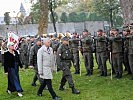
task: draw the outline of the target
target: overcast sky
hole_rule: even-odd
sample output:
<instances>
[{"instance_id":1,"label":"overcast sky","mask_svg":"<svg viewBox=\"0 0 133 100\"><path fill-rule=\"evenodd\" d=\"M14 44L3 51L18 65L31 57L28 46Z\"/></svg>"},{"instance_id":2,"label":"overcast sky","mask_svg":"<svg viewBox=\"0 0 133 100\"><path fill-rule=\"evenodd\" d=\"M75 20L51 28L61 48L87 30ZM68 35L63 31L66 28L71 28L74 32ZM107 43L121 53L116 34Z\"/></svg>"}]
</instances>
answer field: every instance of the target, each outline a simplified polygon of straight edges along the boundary
<instances>
[{"instance_id":1,"label":"overcast sky","mask_svg":"<svg viewBox=\"0 0 133 100\"><path fill-rule=\"evenodd\" d=\"M10 16L16 16L19 11L21 3L22 2L24 6L24 8L28 11L29 11L29 7L30 9L28 2L28 0L0 0L0 17L3 17L5 12L10 12ZM15 14L14 12L15 10Z\"/></svg>"}]
</instances>

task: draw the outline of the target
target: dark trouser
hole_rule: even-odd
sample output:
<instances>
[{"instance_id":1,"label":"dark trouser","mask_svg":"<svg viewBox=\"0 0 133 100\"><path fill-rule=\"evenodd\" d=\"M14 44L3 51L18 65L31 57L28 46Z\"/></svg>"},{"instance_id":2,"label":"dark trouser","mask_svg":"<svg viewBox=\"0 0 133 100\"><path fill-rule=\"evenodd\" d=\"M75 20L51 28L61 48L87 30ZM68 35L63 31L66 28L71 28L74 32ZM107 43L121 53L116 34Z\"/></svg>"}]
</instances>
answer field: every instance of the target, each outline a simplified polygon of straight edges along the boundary
<instances>
[{"instance_id":1,"label":"dark trouser","mask_svg":"<svg viewBox=\"0 0 133 100\"><path fill-rule=\"evenodd\" d=\"M83 53L84 62L86 69L87 73L88 71L92 72L93 70L93 61L92 57L93 59L93 54L89 52L87 53Z\"/></svg>"},{"instance_id":2,"label":"dark trouser","mask_svg":"<svg viewBox=\"0 0 133 100\"><path fill-rule=\"evenodd\" d=\"M131 73L130 67L129 64L128 53L126 52L124 52L124 58L123 63L125 67L125 69L129 72L127 73Z\"/></svg>"},{"instance_id":3,"label":"dark trouser","mask_svg":"<svg viewBox=\"0 0 133 100\"><path fill-rule=\"evenodd\" d=\"M97 66L98 64L97 57L97 53L95 53L95 58ZM100 68L98 65L98 70Z\"/></svg>"},{"instance_id":4,"label":"dark trouser","mask_svg":"<svg viewBox=\"0 0 133 100\"><path fill-rule=\"evenodd\" d=\"M40 79L40 84L41 84L38 90L38 94L42 94L43 91L46 85L47 85L49 91L53 99L57 96L52 87L52 80L50 79Z\"/></svg>"},{"instance_id":5,"label":"dark trouser","mask_svg":"<svg viewBox=\"0 0 133 100\"><path fill-rule=\"evenodd\" d=\"M28 54L27 56L26 54L24 61L25 68L28 68L29 58Z\"/></svg>"},{"instance_id":6,"label":"dark trouser","mask_svg":"<svg viewBox=\"0 0 133 100\"><path fill-rule=\"evenodd\" d=\"M131 70L132 76L133 74L133 54L128 54L129 64Z\"/></svg>"},{"instance_id":7,"label":"dark trouser","mask_svg":"<svg viewBox=\"0 0 133 100\"><path fill-rule=\"evenodd\" d=\"M37 70L37 66L38 65L34 66L34 70L35 74L34 75L32 84L35 84L36 82L39 78L38 69Z\"/></svg>"},{"instance_id":8,"label":"dark trouser","mask_svg":"<svg viewBox=\"0 0 133 100\"><path fill-rule=\"evenodd\" d=\"M75 72L79 72L80 68L79 61L79 53L74 53L73 56L73 61L75 69Z\"/></svg>"},{"instance_id":9,"label":"dark trouser","mask_svg":"<svg viewBox=\"0 0 133 100\"><path fill-rule=\"evenodd\" d=\"M123 58L122 53L112 53L112 60L113 66L115 70L116 74L122 74L123 72L122 64L123 60Z\"/></svg>"},{"instance_id":10,"label":"dark trouser","mask_svg":"<svg viewBox=\"0 0 133 100\"><path fill-rule=\"evenodd\" d=\"M65 67L63 69L63 73L61 81L61 84L63 87L68 80L68 82L70 88L74 87L74 84L72 78L71 71L70 73L71 62L62 62L62 66Z\"/></svg>"},{"instance_id":11,"label":"dark trouser","mask_svg":"<svg viewBox=\"0 0 133 100\"><path fill-rule=\"evenodd\" d=\"M101 53L97 53L97 60L99 68L100 68L101 74L107 74L107 68L106 64L107 58L107 53L105 52L99 52Z\"/></svg>"},{"instance_id":12,"label":"dark trouser","mask_svg":"<svg viewBox=\"0 0 133 100\"><path fill-rule=\"evenodd\" d=\"M4 54L0 55L2 56L1 62L2 60L2 66L4 66Z\"/></svg>"}]
</instances>

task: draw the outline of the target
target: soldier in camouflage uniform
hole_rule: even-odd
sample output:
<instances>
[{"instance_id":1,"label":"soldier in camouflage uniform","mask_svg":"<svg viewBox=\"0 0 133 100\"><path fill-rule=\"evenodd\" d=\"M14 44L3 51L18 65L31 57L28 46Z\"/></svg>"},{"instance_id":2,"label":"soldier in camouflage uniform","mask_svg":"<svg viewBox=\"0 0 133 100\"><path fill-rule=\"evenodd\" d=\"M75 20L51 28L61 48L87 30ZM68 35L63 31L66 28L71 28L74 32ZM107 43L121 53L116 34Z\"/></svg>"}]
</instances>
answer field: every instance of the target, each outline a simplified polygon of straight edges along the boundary
<instances>
[{"instance_id":1,"label":"soldier in camouflage uniform","mask_svg":"<svg viewBox=\"0 0 133 100\"><path fill-rule=\"evenodd\" d=\"M133 26L129 29L132 29L130 31L130 35L128 36L129 40L129 41L128 44L129 42L128 47L128 53L129 65L131 70L132 76L131 80L133 80Z\"/></svg>"},{"instance_id":2,"label":"soldier in camouflage uniform","mask_svg":"<svg viewBox=\"0 0 133 100\"><path fill-rule=\"evenodd\" d=\"M60 45L59 39L56 37L54 37L51 42L51 46L53 50L54 57L55 59L54 58L55 62L56 62L57 50ZM60 66L57 66L57 63L55 63L55 66L54 66L57 71L61 70L58 68Z\"/></svg>"},{"instance_id":3,"label":"soldier in camouflage uniform","mask_svg":"<svg viewBox=\"0 0 133 100\"><path fill-rule=\"evenodd\" d=\"M23 37L20 47L20 49L19 49L22 62L22 64L26 67L24 68L28 68L29 61L28 63L29 59L28 52L28 45L25 39Z\"/></svg>"},{"instance_id":4,"label":"soldier in camouflage uniform","mask_svg":"<svg viewBox=\"0 0 133 100\"><path fill-rule=\"evenodd\" d=\"M79 47L78 49L79 45L79 38L77 38L77 33L75 32L74 31L73 36L69 41L71 42L69 42L70 44L71 49L72 47L73 59L73 63L75 70L75 74L80 74L80 70L79 59L79 49L78 51Z\"/></svg>"},{"instance_id":5,"label":"soldier in camouflage uniform","mask_svg":"<svg viewBox=\"0 0 133 100\"><path fill-rule=\"evenodd\" d=\"M103 30L99 29L97 33L97 37L94 37L95 41L96 45L95 43L96 47L96 53L98 65L100 69L101 74L99 75L102 76L107 76L107 68L106 64L107 58L107 40L106 36L103 35Z\"/></svg>"},{"instance_id":6,"label":"soldier in camouflage uniform","mask_svg":"<svg viewBox=\"0 0 133 100\"><path fill-rule=\"evenodd\" d=\"M123 57L124 55L123 63L125 67L125 68L128 72L128 74L131 74L131 72L129 64L128 53L128 49L129 41L127 37L130 35L130 30L128 29L124 29L123 32L123 36L124 46L123 50L124 48L124 52Z\"/></svg>"},{"instance_id":7,"label":"soldier in camouflage uniform","mask_svg":"<svg viewBox=\"0 0 133 100\"><path fill-rule=\"evenodd\" d=\"M119 34L118 29L112 29L112 33L114 34L110 37L109 36L109 40L113 41L112 42L111 47L112 52L111 50L112 56L112 60L113 66L115 70L116 76L114 77L118 79L122 78L123 69L122 65L123 61L123 53L122 55L123 51L123 43L122 38Z\"/></svg>"},{"instance_id":8,"label":"soldier in camouflage uniform","mask_svg":"<svg viewBox=\"0 0 133 100\"><path fill-rule=\"evenodd\" d=\"M59 90L63 91L64 90L64 86L67 81L68 81L69 86L72 90L72 93L75 94L79 94L80 92L79 91L75 89L73 79L72 81L72 76L70 70L72 58L72 53L70 48L68 44L69 44L69 39L66 37L65 36L62 40L62 43L58 49L57 54L58 66L60 66L60 68L63 72L62 79L61 80L61 84Z\"/></svg>"},{"instance_id":9,"label":"soldier in camouflage uniform","mask_svg":"<svg viewBox=\"0 0 133 100\"><path fill-rule=\"evenodd\" d=\"M89 32L88 34L88 30L85 29L83 32L83 37L81 39L81 46L83 51L83 55L85 67L87 72L86 75L87 76L89 76L93 74L93 65L94 67L93 62L93 48L92 47L93 39L90 34Z\"/></svg>"},{"instance_id":10,"label":"soldier in camouflage uniform","mask_svg":"<svg viewBox=\"0 0 133 100\"><path fill-rule=\"evenodd\" d=\"M32 86L36 86L36 82L38 79L39 78L38 73L37 59L37 53L41 46L41 38L37 38L39 39L36 39L36 42L33 46L30 51L29 60L29 65L34 67L35 74L33 79Z\"/></svg>"}]
</instances>

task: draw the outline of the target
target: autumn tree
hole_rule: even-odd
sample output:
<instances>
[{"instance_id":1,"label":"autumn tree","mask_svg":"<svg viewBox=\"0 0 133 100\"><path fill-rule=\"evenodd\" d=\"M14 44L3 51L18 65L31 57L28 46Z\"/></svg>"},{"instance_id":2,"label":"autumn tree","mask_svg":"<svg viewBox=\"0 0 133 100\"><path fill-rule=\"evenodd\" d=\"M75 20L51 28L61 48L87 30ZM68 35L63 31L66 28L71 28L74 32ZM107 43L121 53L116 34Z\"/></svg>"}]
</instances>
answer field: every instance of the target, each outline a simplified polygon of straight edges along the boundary
<instances>
[{"instance_id":1,"label":"autumn tree","mask_svg":"<svg viewBox=\"0 0 133 100\"><path fill-rule=\"evenodd\" d=\"M6 24L7 25L11 24L10 23L10 19L11 19L9 15L10 12L5 12L4 17L4 21Z\"/></svg>"}]
</instances>

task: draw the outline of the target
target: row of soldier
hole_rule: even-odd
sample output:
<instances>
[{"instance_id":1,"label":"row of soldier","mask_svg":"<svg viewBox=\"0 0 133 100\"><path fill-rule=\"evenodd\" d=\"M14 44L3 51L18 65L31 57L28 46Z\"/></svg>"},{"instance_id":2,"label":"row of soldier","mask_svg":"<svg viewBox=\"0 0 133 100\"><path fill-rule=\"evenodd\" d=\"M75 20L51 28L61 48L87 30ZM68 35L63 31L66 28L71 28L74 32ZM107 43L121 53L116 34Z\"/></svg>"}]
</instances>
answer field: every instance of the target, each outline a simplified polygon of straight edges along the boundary
<instances>
[{"instance_id":1,"label":"row of soldier","mask_svg":"<svg viewBox=\"0 0 133 100\"><path fill-rule=\"evenodd\" d=\"M97 36L91 36L91 34L86 30L83 31L83 35L81 36L76 37L76 34L78 33L74 33L72 39L70 39L70 44L73 54L73 61L75 69L75 74L79 74L80 73L80 69L79 60L80 62L79 55L79 50L80 50L82 54L84 59L84 63L86 70L86 75L89 76L93 74L93 69L94 65L93 58L93 53L95 53L95 55L96 61L100 70L100 76L107 76L107 64L106 66L107 59L109 59L113 73L116 73L115 78L122 78L123 70L123 63L125 67L125 69L129 72L127 73L132 75L131 79L133 79L133 40L133 31L128 29L124 29L122 34L119 33L118 29L113 29L110 31L110 35L108 37L101 29L97 31Z\"/></svg>"},{"instance_id":2,"label":"row of soldier","mask_svg":"<svg viewBox=\"0 0 133 100\"><path fill-rule=\"evenodd\" d=\"M83 57L84 61L84 65L86 69L86 76L89 76L93 74L94 60L93 54L95 53L95 56L98 67L100 70L100 76L107 76L107 67L106 63L108 59L109 59L112 71L116 74L115 76L116 78L120 78L122 77L123 69L123 63L126 71L127 69L128 73L129 74L133 74L133 63L132 64L133 56L133 34L132 29L125 29L123 30L123 34L119 34L119 31L116 29L112 29L110 32L109 36L100 29L97 32L96 36L91 35L88 31L88 30L85 29L81 35L75 32L72 35L72 37L67 36L69 39L69 45L71 49L73 56L73 60L72 60L74 68L75 68L75 74L80 74L80 62L79 51L80 51ZM40 38L36 39L33 37L27 38L22 38L20 42L19 49L21 60L23 64L25 67L26 68L34 66L35 69L37 69L36 55L38 50L41 46L41 42ZM52 40L51 47L52 47L55 54L56 54L58 48L61 43L58 37L54 37ZM34 86L37 79L37 75L35 74L32 84ZM132 78L133 80L133 75L132 76L131 80ZM57 65L58 67L58 62Z\"/></svg>"}]
</instances>

